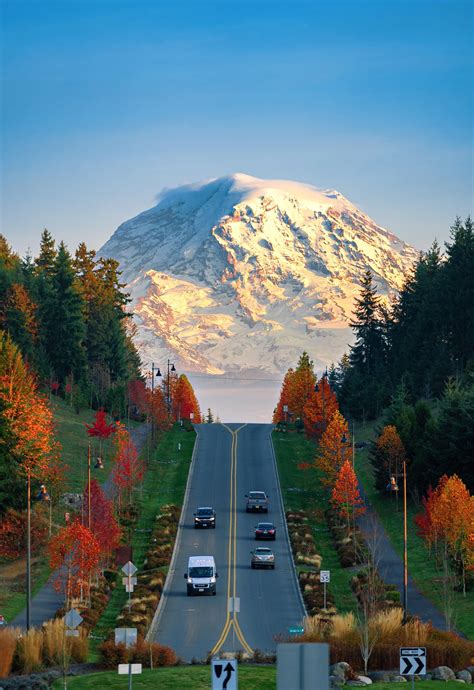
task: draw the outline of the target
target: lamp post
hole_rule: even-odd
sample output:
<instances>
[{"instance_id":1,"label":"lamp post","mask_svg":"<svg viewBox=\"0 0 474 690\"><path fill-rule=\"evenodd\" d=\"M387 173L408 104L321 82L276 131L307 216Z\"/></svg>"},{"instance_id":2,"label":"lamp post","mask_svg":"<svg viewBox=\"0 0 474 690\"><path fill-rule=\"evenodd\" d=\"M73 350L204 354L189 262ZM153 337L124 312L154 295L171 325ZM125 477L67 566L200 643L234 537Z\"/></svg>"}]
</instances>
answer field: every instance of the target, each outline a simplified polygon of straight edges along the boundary
<instances>
[{"instance_id":1,"label":"lamp post","mask_svg":"<svg viewBox=\"0 0 474 690\"><path fill-rule=\"evenodd\" d=\"M27 473L27 547L26 570L26 623L27 631L29 631L31 627L31 470L28 466ZM48 493L45 485L41 485L40 490L37 496L38 500L50 501L50 497Z\"/></svg>"},{"instance_id":2,"label":"lamp post","mask_svg":"<svg viewBox=\"0 0 474 690\"><path fill-rule=\"evenodd\" d=\"M152 435L152 439L154 439L155 431L154 408L154 380L155 376L161 377L161 373L159 368L154 366L154 362L152 362L151 381L152 398L151 409L151 421Z\"/></svg>"},{"instance_id":3,"label":"lamp post","mask_svg":"<svg viewBox=\"0 0 474 690\"><path fill-rule=\"evenodd\" d=\"M403 621L404 625L407 621L408 603L408 569L407 546L407 504L406 481L406 461L403 461L403 494L404 516L404 564L403 587L403 606L404 612Z\"/></svg>"},{"instance_id":4,"label":"lamp post","mask_svg":"<svg viewBox=\"0 0 474 690\"><path fill-rule=\"evenodd\" d=\"M322 374L321 381L322 405L322 415L323 419L322 424L322 434L326 430L326 406L325 395L326 391L325 387L327 379L328 374L326 366L325 372ZM317 381L316 382L314 388L314 392L319 392L320 388Z\"/></svg>"},{"instance_id":5,"label":"lamp post","mask_svg":"<svg viewBox=\"0 0 474 690\"><path fill-rule=\"evenodd\" d=\"M175 366L168 358L167 363L167 402L168 416L171 412L171 403L170 380L170 372L176 372ZM156 375L161 377L161 373L159 367Z\"/></svg>"}]
</instances>

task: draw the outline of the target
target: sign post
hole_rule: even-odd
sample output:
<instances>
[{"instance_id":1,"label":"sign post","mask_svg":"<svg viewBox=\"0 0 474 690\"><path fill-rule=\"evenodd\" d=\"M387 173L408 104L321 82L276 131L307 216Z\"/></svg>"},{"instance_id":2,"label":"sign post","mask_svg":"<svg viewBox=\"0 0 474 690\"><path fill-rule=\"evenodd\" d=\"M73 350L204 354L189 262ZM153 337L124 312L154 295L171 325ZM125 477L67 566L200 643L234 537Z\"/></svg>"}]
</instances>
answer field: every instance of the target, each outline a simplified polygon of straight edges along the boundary
<instances>
[{"instance_id":1,"label":"sign post","mask_svg":"<svg viewBox=\"0 0 474 690\"><path fill-rule=\"evenodd\" d=\"M240 612L240 597L230 597L228 600L228 613L236 613ZM235 627L232 623L232 637L233 643L232 648L235 653Z\"/></svg>"},{"instance_id":2,"label":"sign post","mask_svg":"<svg viewBox=\"0 0 474 690\"><path fill-rule=\"evenodd\" d=\"M138 571L136 567L130 560L122 567L122 571L126 577L122 578L122 584L125 585L125 589L128 594L128 608L130 613L131 607L131 593L134 589L134 587L137 583L137 578L132 576Z\"/></svg>"},{"instance_id":3,"label":"sign post","mask_svg":"<svg viewBox=\"0 0 474 690\"><path fill-rule=\"evenodd\" d=\"M324 610L328 609L327 608L327 601L326 584L331 582L330 581L330 571L328 570L321 570L320 573L320 582L323 583L324 587Z\"/></svg>"},{"instance_id":4,"label":"sign post","mask_svg":"<svg viewBox=\"0 0 474 690\"><path fill-rule=\"evenodd\" d=\"M325 643L279 643L277 647L277 690L288 690L289 688L301 690L329 690L329 645Z\"/></svg>"},{"instance_id":5,"label":"sign post","mask_svg":"<svg viewBox=\"0 0 474 690\"><path fill-rule=\"evenodd\" d=\"M237 674L238 663L236 659L223 660L213 659L211 667L212 679L212 690L238 690L238 672Z\"/></svg>"},{"instance_id":6,"label":"sign post","mask_svg":"<svg viewBox=\"0 0 474 690\"><path fill-rule=\"evenodd\" d=\"M414 689L414 675L426 675L426 670L427 666L426 659L426 647L406 647L404 648L400 648L400 676L411 676L412 682L412 690Z\"/></svg>"}]
</instances>

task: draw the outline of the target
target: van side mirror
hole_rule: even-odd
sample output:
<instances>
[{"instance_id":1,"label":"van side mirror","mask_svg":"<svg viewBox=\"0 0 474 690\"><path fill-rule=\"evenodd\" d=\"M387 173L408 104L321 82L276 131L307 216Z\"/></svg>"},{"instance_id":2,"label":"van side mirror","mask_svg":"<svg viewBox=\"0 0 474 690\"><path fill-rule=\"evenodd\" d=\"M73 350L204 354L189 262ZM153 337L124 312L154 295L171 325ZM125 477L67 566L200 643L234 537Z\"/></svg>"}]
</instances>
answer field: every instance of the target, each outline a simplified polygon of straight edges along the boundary
<instances>
[{"instance_id":1,"label":"van side mirror","mask_svg":"<svg viewBox=\"0 0 474 690\"><path fill-rule=\"evenodd\" d=\"M219 575L216 571L215 577L218 578L219 576Z\"/></svg>"},{"instance_id":2,"label":"van side mirror","mask_svg":"<svg viewBox=\"0 0 474 690\"><path fill-rule=\"evenodd\" d=\"M247 494L243 497L248 498L248 495Z\"/></svg>"},{"instance_id":3,"label":"van side mirror","mask_svg":"<svg viewBox=\"0 0 474 690\"><path fill-rule=\"evenodd\" d=\"M194 511L193 516L196 516L196 512L195 513Z\"/></svg>"},{"instance_id":4,"label":"van side mirror","mask_svg":"<svg viewBox=\"0 0 474 690\"><path fill-rule=\"evenodd\" d=\"M187 573L185 573L184 576L185 579L187 579Z\"/></svg>"}]
</instances>

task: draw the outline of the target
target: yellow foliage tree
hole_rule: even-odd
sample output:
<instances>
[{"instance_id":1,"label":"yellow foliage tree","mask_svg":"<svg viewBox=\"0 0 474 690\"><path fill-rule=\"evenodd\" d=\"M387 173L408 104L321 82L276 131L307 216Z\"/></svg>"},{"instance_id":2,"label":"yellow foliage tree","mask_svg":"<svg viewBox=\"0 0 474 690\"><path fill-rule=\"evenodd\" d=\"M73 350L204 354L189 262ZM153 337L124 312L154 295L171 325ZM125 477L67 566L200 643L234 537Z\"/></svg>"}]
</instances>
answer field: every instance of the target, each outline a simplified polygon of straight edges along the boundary
<instances>
[{"instance_id":1,"label":"yellow foliage tree","mask_svg":"<svg viewBox=\"0 0 474 690\"><path fill-rule=\"evenodd\" d=\"M333 488L338 474L345 460L350 457L351 445L347 421L337 409L331 419L324 434L322 435L315 463L324 475L322 480L325 485Z\"/></svg>"}]
</instances>

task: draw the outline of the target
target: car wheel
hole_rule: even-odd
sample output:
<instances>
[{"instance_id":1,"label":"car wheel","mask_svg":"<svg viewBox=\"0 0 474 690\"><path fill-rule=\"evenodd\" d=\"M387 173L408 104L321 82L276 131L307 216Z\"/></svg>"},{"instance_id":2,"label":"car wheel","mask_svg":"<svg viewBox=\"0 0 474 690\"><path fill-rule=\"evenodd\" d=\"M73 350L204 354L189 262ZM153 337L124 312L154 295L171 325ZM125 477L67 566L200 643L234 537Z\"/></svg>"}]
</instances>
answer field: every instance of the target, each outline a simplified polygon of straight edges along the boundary
<instances>
[{"instance_id":1,"label":"car wheel","mask_svg":"<svg viewBox=\"0 0 474 690\"><path fill-rule=\"evenodd\" d=\"M254 569L255 569L255 564L253 563L251 563L251 568Z\"/></svg>"},{"instance_id":2,"label":"car wheel","mask_svg":"<svg viewBox=\"0 0 474 690\"><path fill-rule=\"evenodd\" d=\"M273 564L271 567L271 569L275 570L273 569L275 569L275 565Z\"/></svg>"},{"instance_id":3,"label":"car wheel","mask_svg":"<svg viewBox=\"0 0 474 690\"><path fill-rule=\"evenodd\" d=\"M214 530L216 528L216 524L214 521L213 528Z\"/></svg>"},{"instance_id":4,"label":"car wheel","mask_svg":"<svg viewBox=\"0 0 474 690\"><path fill-rule=\"evenodd\" d=\"M213 594L213 596L216 596L216 592L214 589Z\"/></svg>"}]
</instances>

